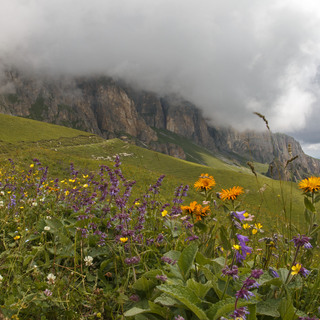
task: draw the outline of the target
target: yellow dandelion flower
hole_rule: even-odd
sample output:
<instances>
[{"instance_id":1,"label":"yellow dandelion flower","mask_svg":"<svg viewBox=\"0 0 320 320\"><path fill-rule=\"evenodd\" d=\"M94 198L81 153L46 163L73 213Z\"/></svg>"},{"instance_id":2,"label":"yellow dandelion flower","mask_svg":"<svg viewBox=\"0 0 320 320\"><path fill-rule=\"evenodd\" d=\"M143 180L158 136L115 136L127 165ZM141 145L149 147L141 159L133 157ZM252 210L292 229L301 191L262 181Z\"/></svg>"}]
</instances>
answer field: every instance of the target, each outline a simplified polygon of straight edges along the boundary
<instances>
[{"instance_id":1,"label":"yellow dandelion flower","mask_svg":"<svg viewBox=\"0 0 320 320\"><path fill-rule=\"evenodd\" d=\"M246 218L250 217L248 216L250 215L246 212L242 215Z\"/></svg>"},{"instance_id":2,"label":"yellow dandelion flower","mask_svg":"<svg viewBox=\"0 0 320 320\"><path fill-rule=\"evenodd\" d=\"M129 240L128 239L127 237L122 237L118 240L120 240L120 242L125 243Z\"/></svg>"},{"instance_id":3,"label":"yellow dandelion flower","mask_svg":"<svg viewBox=\"0 0 320 320\"><path fill-rule=\"evenodd\" d=\"M229 189L222 189L221 193L220 191L220 196L223 201L228 200L235 200L240 194L244 193L243 188L239 186L235 186Z\"/></svg>"},{"instance_id":4,"label":"yellow dandelion flower","mask_svg":"<svg viewBox=\"0 0 320 320\"><path fill-rule=\"evenodd\" d=\"M14 240L19 240L21 237L22 236L18 235L14 237Z\"/></svg>"},{"instance_id":5,"label":"yellow dandelion flower","mask_svg":"<svg viewBox=\"0 0 320 320\"><path fill-rule=\"evenodd\" d=\"M83 188L87 188L88 186L88 184L84 184L83 187Z\"/></svg>"},{"instance_id":6,"label":"yellow dandelion flower","mask_svg":"<svg viewBox=\"0 0 320 320\"><path fill-rule=\"evenodd\" d=\"M258 230L254 228L252 231L252 234L255 235L258 231Z\"/></svg>"},{"instance_id":7,"label":"yellow dandelion flower","mask_svg":"<svg viewBox=\"0 0 320 320\"><path fill-rule=\"evenodd\" d=\"M69 179L69 182L74 183L75 181L75 179Z\"/></svg>"},{"instance_id":8,"label":"yellow dandelion flower","mask_svg":"<svg viewBox=\"0 0 320 320\"><path fill-rule=\"evenodd\" d=\"M294 267L293 265L291 269L292 269L292 270L291 274L293 275L297 275L299 272L302 266L302 265L297 263Z\"/></svg>"},{"instance_id":9,"label":"yellow dandelion flower","mask_svg":"<svg viewBox=\"0 0 320 320\"><path fill-rule=\"evenodd\" d=\"M28 167L33 168L34 166L34 164L30 164L30 166Z\"/></svg>"},{"instance_id":10,"label":"yellow dandelion flower","mask_svg":"<svg viewBox=\"0 0 320 320\"><path fill-rule=\"evenodd\" d=\"M308 178L303 180L299 183L299 188L301 189L305 192L311 192L313 193L319 190L320 190L320 177L318 177L312 176Z\"/></svg>"},{"instance_id":11,"label":"yellow dandelion flower","mask_svg":"<svg viewBox=\"0 0 320 320\"><path fill-rule=\"evenodd\" d=\"M198 190L202 191L205 190L209 190L216 185L216 183L213 177L208 174L201 174L201 175L198 180L198 181L195 182L194 187Z\"/></svg>"},{"instance_id":12,"label":"yellow dandelion flower","mask_svg":"<svg viewBox=\"0 0 320 320\"><path fill-rule=\"evenodd\" d=\"M167 210L163 210L161 214L162 214L162 217L165 217L168 213L168 211Z\"/></svg>"},{"instance_id":13,"label":"yellow dandelion flower","mask_svg":"<svg viewBox=\"0 0 320 320\"><path fill-rule=\"evenodd\" d=\"M134 204L135 206L139 206L140 204L140 202L135 202Z\"/></svg>"},{"instance_id":14,"label":"yellow dandelion flower","mask_svg":"<svg viewBox=\"0 0 320 320\"><path fill-rule=\"evenodd\" d=\"M233 245L233 247L234 249L239 251L241 247L239 246L241 245Z\"/></svg>"}]
</instances>

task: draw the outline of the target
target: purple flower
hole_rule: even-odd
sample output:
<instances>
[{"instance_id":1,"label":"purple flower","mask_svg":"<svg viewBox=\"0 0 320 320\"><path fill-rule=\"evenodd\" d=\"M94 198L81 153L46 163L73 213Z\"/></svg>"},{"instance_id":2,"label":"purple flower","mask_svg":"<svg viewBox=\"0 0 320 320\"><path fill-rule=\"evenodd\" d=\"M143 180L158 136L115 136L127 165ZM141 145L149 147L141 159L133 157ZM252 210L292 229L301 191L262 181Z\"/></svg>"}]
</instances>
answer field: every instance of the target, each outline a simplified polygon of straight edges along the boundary
<instances>
[{"instance_id":1,"label":"purple flower","mask_svg":"<svg viewBox=\"0 0 320 320\"><path fill-rule=\"evenodd\" d=\"M175 317L174 320L186 320L181 316L179 315Z\"/></svg>"},{"instance_id":2,"label":"purple flower","mask_svg":"<svg viewBox=\"0 0 320 320\"><path fill-rule=\"evenodd\" d=\"M263 274L263 270L259 269L255 269L251 271L251 277L256 278L254 279L259 279L262 274Z\"/></svg>"},{"instance_id":3,"label":"purple flower","mask_svg":"<svg viewBox=\"0 0 320 320\"><path fill-rule=\"evenodd\" d=\"M300 273L303 277L307 277L310 273L310 271L303 267L302 266L299 272L299 275Z\"/></svg>"},{"instance_id":4,"label":"purple flower","mask_svg":"<svg viewBox=\"0 0 320 320\"><path fill-rule=\"evenodd\" d=\"M246 307L242 307L235 309L233 313L229 316L234 319L238 318L242 318L242 319L246 320L246 314L249 314L248 308Z\"/></svg>"},{"instance_id":5,"label":"purple flower","mask_svg":"<svg viewBox=\"0 0 320 320\"><path fill-rule=\"evenodd\" d=\"M294 242L295 247L300 248L298 247L304 246L305 249L311 249L312 247L310 240L313 238L303 235L298 235L297 237L293 237L292 241Z\"/></svg>"},{"instance_id":6,"label":"purple flower","mask_svg":"<svg viewBox=\"0 0 320 320\"><path fill-rule=\"evenodd\" d=\"M52 296L52 292L48 289L45 289L43 293L47 296L47 297Z\"/></svg>"},{"instance_id":7,"label":"purple flower","mask_svg":"<svg viewBox=\"0 0 320 320\"><path fill-rule=\"evenodd\" d=\"M167 276L165 275L156 275L156 278L161 281L164 282L167 280Z\"/></svg>"},{"instance_id":8,"label":"purple flower","mask_svg":"<svg viewBox=\"0 0 320 320\"><path fill-rule=\"evenodd\" d=\"M136 264L140 262L140 257L138 256L133 256L135 257L127 258L123 261L128 265L131 265Z\"/></svg>"},{"instance_id":9,"label":"purple flower","mask_svg":"<svg viewBox=\"0 0 320 320\"><path fill-rule=\"evenodd\" d=\"M246 299L247 300L248 300L253 296L255 295L251 292L249 291L248 290L246 286L244 286L238 291L237 291L235 295L237 299L242 298Z\"/></svg>"},{"instance_id":10,"label":"purple flower","mask_svg":"<svg viewBox=\"0 0 320 320\"><path fill-rule=\"evenodd\" d=\"M140 298L138 295L134 294L129 297L129 299L132 301L137 302L141 299Z\"/></svg>"},{"instance_id":11,"label":"purple flower","mask_svg":"<svg viewBox=\"0 0 320 320\"><path fill-rule=\"evenodd\" d=\"M249 254L252 252L252 248L246 245L246 242L250 241L248 240L250 239L246 236L244 236L242 235L238 234L236 235L240 245L241 249L236 251L236 256L237 262L241 263L242 261L246 259L247 254Z\"/></svg>"},{"instance_id":12,"label":"purple flower","mask_svg":"<svg viewBox=\"0 0 320 320\"><path fill-rule=\"evenodd\" d=\"M238 267L235 265L233 265L231 269L227 266L223 269L222 268L222 272L223 276L232 276L232 277L234 280L239 278L238 275Z\"/></svg>"},{"instance_id":13,"label":"purple flower","mask_svg":"<svg viewBox=\"0 0 320 320\"><path fill-rule=\"evenodd\" d=\"M279 275L273 268L269 267L269 274L274 278L279 278Z\"/></svg>"},{"instance_id":14,"label":"purple flower","mask_svg":"<svg viewBox=\"0 0 320 320\"><path fill-rule=\"evenodd\" d=\"M247 212L245 211L240 211L242 212L235 211L237 212L233 212L231 213L233 216L241 221L245 219L244 214L245 213Z\"/></svg>"},{"instance_id":15,"label":"purple flower","mask_svg":"<svg viewBox=\"0 0 320 320\"><path fill-rule=\"evenodd\" d=\"M167 263L171 265L173 265L177 263L177 261L165 256L164 255L161 259L162 261Z\"/></svg>"}]
</instances>

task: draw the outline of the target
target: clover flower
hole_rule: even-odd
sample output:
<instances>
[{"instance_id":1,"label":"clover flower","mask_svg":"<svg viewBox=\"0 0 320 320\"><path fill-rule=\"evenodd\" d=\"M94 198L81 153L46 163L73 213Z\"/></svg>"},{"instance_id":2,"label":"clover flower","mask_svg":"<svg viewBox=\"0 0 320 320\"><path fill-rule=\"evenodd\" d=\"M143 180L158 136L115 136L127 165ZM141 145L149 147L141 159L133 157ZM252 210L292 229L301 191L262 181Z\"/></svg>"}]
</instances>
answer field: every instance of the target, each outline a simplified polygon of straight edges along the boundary
<instances>
[{"instance_id":1,"label":"clover flower","mask_svg":"<svg viewBox=\"0 0 320 320\"><path fill-rule=\"evenodd\" d=\"M43 293L47 296L50 297L48 296L52 296L52 291L48 290L50 289L45 289Z\"/></svg>"},{"instance_id":2,"label":"clover flower","mask_svg":"<svg viewBox=\"0 0 320 320\"><path fill-rule=\"evenodd\" d=\"M91 266L93 263L93 257L89 256L86 256L84 259L85 265L87 266Z\"/></svg>"},{"instance_id":3,"label":"clover flower","mask_svg":"<svg viewBox=\"0 0 320 320\"><path fill-rule=\"evenodd\" d=\"M54 284L56 277L54 274L50 273L49 273L47 277L48 283L49 284Z\"/></svg>"}]
</instances>

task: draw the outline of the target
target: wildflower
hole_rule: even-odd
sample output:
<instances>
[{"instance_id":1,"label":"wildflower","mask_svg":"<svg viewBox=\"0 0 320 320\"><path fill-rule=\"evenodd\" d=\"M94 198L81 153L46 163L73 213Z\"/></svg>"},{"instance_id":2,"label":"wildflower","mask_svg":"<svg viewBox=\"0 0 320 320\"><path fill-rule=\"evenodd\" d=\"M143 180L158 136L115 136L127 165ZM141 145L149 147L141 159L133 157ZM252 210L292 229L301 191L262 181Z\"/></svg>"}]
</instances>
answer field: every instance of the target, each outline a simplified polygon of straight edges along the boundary
<instances>
[{"instance_id":1,"label":"wildflower","mask_svg":"<svg viewBox=\"0 0 320 320\"><path fill-rule=\"evenodd\" d=\"M195 182L194 187L198 190L202 191L207 190L211 190L216 184L216 183L213 177L208 174L201 174L201 175L198 180L198 181Z\"/></svg>"},{"instance_id":2,"label":"wildflower","mask_svg":"<svg viewBox=\"0 0 320 320\"><path fill-rule=\"evenodd\" d=\"M320 177L316 177L314 176L310 177L299 182L299 188L303 190L303 192L311 192L313 193L319 190L320 188Z\"/></svg>"},{"instance_id":3,"label":"wildflower","mask_svg":"<svg viewBox=\"0 0 320 320\"><path fill-rule=\"evenodd\" d=\"M167 276L165 275L156 275L156 277L157 279L163 281L161 282L165 282L167 280Z\"/></svg>"},{"instance_id":4,"label":"wildflower","mask_svg":"<svg viewBox=\"0 0 320 320\"><path fill-rule=\"evenodd\" d=\"M171 265L175 265L177 262L177 261L165 256L164 255L161 259L162 261L167 263Z\"/></svg>"},{"instance_id":5,"label":"wildflower","mask_svg":"<svg viewBox=\"0 0 320 320\"><path fill-rule=\"evenodd\" d=\"M138 256L133 256L135 257L127 258L123 261L128 265L136 264L140 262L140 257Z\"/></svg>"},{"instance_id":6,"label":"wildflower","mask_svg":"<svg viewBox=\"0 0 320 320\"><path fill-rule=\"evenodd\" d=\"M229 316L234 319L239 318L241 318L245 320L246 318L246 314L249 314L248 308L246 307L242 307L235 309L233 313Z\"/></svg>"},{"instance_id":7,"label":"wildflower","mask_svg":"<svg viewBox=\"0 0 320 320\"><path fill-rule=\"evenodd\" d=\"M30 164L30 166L28 167L33 168L34 166L34 164Z\"/></svg>"},{"instance_id":8,"label":"wildflower","mask_svg":"<svg viewBox=\"0 0 320 320\"><path fill-rule=\"evenodd\" d=\"M32 206L35 207L38 205L37 202L32 202Z\"/></svg>"},{"instance_id":9,"label":"wildflower","mask_svg":"<svg viewBox=\"0 0 320 320\"><path fill-rule=\"evenodd\" d=\"M47 277L48 283L49 284L54 284L56 277L54 274L50 273L49 273Z\"/></svg>"},{"instance_id":10,"label":"wildflower","mask_svg":"<svg viewBox=\"0 0 320 320\"><path fill-rule=\"evenodd\" d=\"M97 318L101 318L102 316L102 315L99 311L96 315Z\"/></svg>"},{"instance_id":11,"label":"wildflower","mask_svg":"<svg viewBox=\"0 0 320 320\"><path fill-rule=\"evenodd\" d=\"M140 204L140 202L135 202L134 204L135 206L139 206Z\"/></svg>"},{"instance_id":12,"label":"wildflower","mask_svg":"<svg viewBox=\"0 0 320 320\"><path fill-rule=\"evenodd\" d=\"M226 267L222 269L222 275L225 276L232 276L232 277L234 280L239 278L238 275L238 267L235 265L234 264L231 268L231 270L227 265Z\"/></svg>"},{"instance_id":13,"label":"wildflower","mask_svg":"<svg viewBox=\"0 0 320 320\"><path fill-rule=\"evenodd\" d=\"M246 213L244 214L245 218L244 221L253 221L254 215L253 215Z\"/></svg>"},{"instance_id":14,"label":"wildflower","mask_svg":"<svg viewBox=\"0 0 320 320\"><path fill-rule=\"evenodd\" d=\"M87 266L90 266L94 263L92 263L93 259L94 258L90 256L86 256L84 259L86 267Z\"/></svg>"},{"instance_id":15,"label":"wildflower","mask_svg":"<svg viewBox=\"0 0 320 320\"><path fill-rule=\"evenodd\" d=\"M290 241L293 241L296 248L303 246L306 249L311 249L312 247L311 243L309 241L313 238L303 235L299 235L296 237L292 237L294 238Z\"/></svg>"},{"instance_id":16,"label":"wildflower","mask_svg":"<svg viewBox=\"0 0 320 320\"><path fill-rule=\"evenodd\" d=\"M238 245L233 245L233 247L234 249L239 251L240 250L240 246Z\"/></svg>"},{"instance_id":17,"label":"wildflower","mask_svg":"<svg viewBox=\"0 0 320 320\"><path fill-rule=\"evenodd\" d=\"M247 223L246 223L242 225L242 228L246 230L246 229L250 229L252 227Z\"/></svg>"},{"instance_id":18,"label":"wildflower","mask_svg":"<svg viewBox=\"0 0 320 320\"><path fill-rule=\"evenodd\" d=\"M235 295L237 299L238 298L245 298L243 299L248 300L253 296L255 295L252 292L248 291L248 289L244 286L239 290L237 291Z\"/></svg>"},{"instance_id":19,"label":"wildflower","mask_svg":"<svg viewBox=\"0 0 320 320\"><path fill-rule=\"evenodd\" d=\"M165 217L168 213L168 211L167 210L163 210L161 214L162 214L162 217Z\"/></svg>"},{"instance_id":20,"label":"wildflower","mask_svg":"<svg viewBox=\"0 0 320 320\"><path fill-rule=\"evenodd\" d=\"M129 299L132 301L137 302L141 299L140 298L137 294L134 294L129 297Z\"/></svg>"},{"instance_id":21,"label":"wildflower","mask_svg":"<svg viewBox=\"0 0 320 320\"><path fill-rule=\"evenodd\" d=\"M210 212L210 208L209 206L203 207L195 201L192 201L189 206L181 206L181 209L186 211L190 214L191 214L195 215L196 219L196 221L202 220L202 217L205 217Z\"/></svg>"},{"instance_id":22,"label":"wildflower","mask_svg":"<svg viewBox=\"0 0 320 320\"><path fill-rule=\"evenodd\" d=\"M14 238L14 240L18 240L22 237L20 235L16 235Z\"/></svg>"},{"instance_id":23,"label":"wildflower","mask_svg":"<svg viewBox=\"0 0 320 320\"><path fill-rule=\"evenodd\" d=\"M44 229L45 231L49 231L50 229L50 227L49 226L45 226Z\"/></svg>"},{"instance_id":24,"label":"wildflower","mask_svg":"<svg viewBox=\"0 0 320 320\"><path fill-rule=\"evenodd\" d=\"M88 184L84 184L83 187L84 188L88 188Z\"/></svg>"},{"instance_id":25,"label":"wildflower","mask_svg":"<svg viewBox=\"0 0 320 320\"><path fill-rule=\"evenodd\" d=\"M43 293L47 296L50 297L48 296L52 296L52 291L48 290L50 289L45 289Z\"/></svg>"},{"instance_id":26,"label":"wildflower","mask_svg":"<svg viewBox=\"0 0 320 320\"><path fill-rule=\"evenodd\" d=\"M128 239L127 237L122 237L118 240L120 240L120 242L125 243L129 240Z\"/></svg>"},{"instance_id":27,"label":"wildflower","mask_svg":"<svg viewBox=\"0 0 320 320\"><path fill-rule=\"evenodd\" d=\"M254 225L254 229L252 230L252 234L256 234L262 227L261 223L257 223ZM264 232L262 230L259 232Z\"/></svg>"},{"instance_id":28,"label":"wildflower","mask_svg":"<svg viewBox=\"0 0 320 320\"><path fill-rule=\"evenodd\" d=\"M269 267L269 274L274 278L279 278L279 275L273 268Z\"/></svg>"},{"instance_id":29,"label":"wildflower","mask_svg":"<svg viewBox=\"0 0 320 320\"><path fill-rule=\"evenodd\" d=\"M246 255L251 253L252 252L252 248L246 245L246 242L249 242L249 238L245 236L238 234L236 235L239 242L240 248L241 249L236 251L236 256L237 262L242 262L246 257Z\"/></svg>"},{"instance_id":30,"label":"wildflower","mask_svg":"<svg viewBox=\"0 0 320 320\"><path fill-rule=\"evenodd\" d=\"M236 200L236 199L240 194L244 193L243 188L238 186L235 186L229 189L222 189L222 191L220 193L220 197L223 201L228 200Z\"/></svg>"},{"instance_id":31,"label":"wildflower","mask_svg":"<svg viewBox=\"0 0 320 320\"><path fill-rule=\"evenodd\" d=\"M233 216L241 221L245 219L245 215L244 217L245 211L240 211L242 212L235 211L237 212L233 212L231 213Z\"/></svg>"},{"instance_id":32,"label":"wildflower","mask_svg":"<svg viewBox=\"0 0 320 320\"><path fill-rule=\"evenodd\" d=\"M254 279L259 279L262 274L263 274L263 270L259 269L255 269L251 271L251 277L256 278Z\"/></svg>"},{"instance_id":33,"label":"wildflower","mask_svg":"<svg viewBox=\"0 0 320 320\"><path fill-rule=\"evenodd\" d=\"M3 207L4 205L4 201L1 200L0 203L0 207Z\"/></svg>"},{"instance_id":34,"label":"wildflower","mask_svg":"<svg viewBox=\"0 0 320 320\"><path fill-rule=\"evenodd\" d=\"M174 319L175 320L185 320L181 315L177 315Z\"/></svg>"},{"instance_id":35,"label":"wildflower","mask_svg":"<svg viewBox=\"0 0 320 320\"><path fill-rule=\"evenodd\" d=\"M1 284L3 280L3 276L1 274L0 276L0 284Z\"/></svg>"},{"instance_id":36,"label":"wildflower","mask_svg":"<svg viewBox=\"0 0 320 320\"><path fill-rule=\"evenodd\" d=\"M69 195L70 191L69 193L69 190L66 190L65 193L66 196Z\"/></svg>"}]
</instances>

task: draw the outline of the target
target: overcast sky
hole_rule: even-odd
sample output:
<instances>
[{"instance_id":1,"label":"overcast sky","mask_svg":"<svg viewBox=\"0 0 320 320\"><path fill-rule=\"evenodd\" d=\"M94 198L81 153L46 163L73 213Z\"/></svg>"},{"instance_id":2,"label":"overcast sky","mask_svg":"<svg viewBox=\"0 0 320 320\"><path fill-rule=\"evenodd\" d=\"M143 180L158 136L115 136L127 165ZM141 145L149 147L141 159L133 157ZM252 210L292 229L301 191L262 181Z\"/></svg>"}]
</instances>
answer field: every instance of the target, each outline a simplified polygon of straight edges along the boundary
<instances>
[{"instance_id":1,"label":"overcast sky","mask_svg":"<svg viewBox=\"0 0 320 320\"><path fill-rule=\"evenodd\" d=\"M215 125L226 124L240 129L264 127L263 121L251 113L255 111L265 114L272 130L288 133L300 141L306 153L320 158L320 0L120 0L1 0L0 23L0 70L12 65L22 69L44 73L77 75L104 74L124 79L142 88L155 91L161 94L175 92L196 104Z\"/></svg>"}]
</instances>

